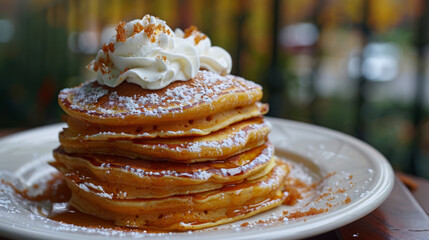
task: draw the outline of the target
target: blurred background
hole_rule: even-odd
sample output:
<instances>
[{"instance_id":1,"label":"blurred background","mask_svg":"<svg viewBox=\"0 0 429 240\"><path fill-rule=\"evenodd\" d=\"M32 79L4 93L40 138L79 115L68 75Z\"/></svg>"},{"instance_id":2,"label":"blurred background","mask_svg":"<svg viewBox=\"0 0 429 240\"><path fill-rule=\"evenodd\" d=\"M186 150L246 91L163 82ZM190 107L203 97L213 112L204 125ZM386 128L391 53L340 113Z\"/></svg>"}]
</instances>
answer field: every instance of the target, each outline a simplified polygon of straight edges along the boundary
<instances>
[{"instance_id":1,"label":"blurred background","mask_svg":"<svg viewBox=\"0 0 429 240\"><path fill-rule=\"evenodd\" d=\"M429 178L429 93L427 51L429 33L429 3L424 0L238 0L160 0L156 1L118 0L65 1L61 0L0 0L0 129L16 128L24 129L61 121L62 112L56 101L59 90L94 78L94 74L83 67L94 58L97 51L115 32L114 27L118 22L141 18L148 13L163 18L172 29L195 25L211 38L213 45L219 45L231 53L233 60L233 73L264 85L265 101L270 103L270 115L320 125L353 135L372 145L387 157L395 169Z\"/></svg>"}]
</instances>

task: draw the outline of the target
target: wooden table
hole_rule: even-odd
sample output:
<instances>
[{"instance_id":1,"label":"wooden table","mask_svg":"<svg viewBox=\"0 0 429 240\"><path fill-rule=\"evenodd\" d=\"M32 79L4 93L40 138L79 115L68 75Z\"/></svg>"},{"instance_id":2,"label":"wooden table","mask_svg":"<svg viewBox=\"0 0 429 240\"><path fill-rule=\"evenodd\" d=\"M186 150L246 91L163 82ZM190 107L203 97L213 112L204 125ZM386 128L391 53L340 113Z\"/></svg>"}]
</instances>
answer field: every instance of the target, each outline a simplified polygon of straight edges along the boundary
<instances>
[{"instance_id":1,"label":"wooden table","mask_svg":"<svg viewBox=\"0 0 429 240\"><path fill-rule=\"evenodd\" d=\"M392 193L382 205L366 216L352 223L335 230L307 239L320 239L324 240L347 239L396 239L400 240L407 239L429 239L429 181L421 178L400 173L396 173L395 184ZM23 129L4 129L0 131L0 137L22 130ZM5 239L0 236L0 240Z\"/></svg>"},{"instance_id":2,"label":"wooden table","mask_svg":"<svg viewBox=\"0 0 429 240\"><path fill-rule=\"evenodd\" d=\"M392 193L384 203L374 211L362 218L352 223L338 229L332 231L309 239L377 239L396 239L400 240L407 239L429 239L429 181L424 179L396 172L395 183ZM416 188L410 191L401 179L409 185Z\"/></svg>"}]
</instances>

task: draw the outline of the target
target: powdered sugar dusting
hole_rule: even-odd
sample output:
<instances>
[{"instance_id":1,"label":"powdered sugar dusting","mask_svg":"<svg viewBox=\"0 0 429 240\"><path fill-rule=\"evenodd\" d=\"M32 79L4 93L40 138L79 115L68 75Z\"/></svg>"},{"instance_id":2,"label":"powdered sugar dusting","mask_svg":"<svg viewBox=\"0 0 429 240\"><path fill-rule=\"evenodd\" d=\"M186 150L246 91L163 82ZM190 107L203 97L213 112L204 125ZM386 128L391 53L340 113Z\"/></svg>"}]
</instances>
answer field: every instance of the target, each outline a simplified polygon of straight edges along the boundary
<instances>
[{"instance_id":1,"label":"powdered sugar dusting","mask_svg":"<svg viewBox=\"0 0 429 240\"><path fill-rule=\"evenodd\" d=\"M90 192L95 194L100 197L104 198L113 199L113 193L109 193L105 192L102 186L96 185L90 182L83 182L78 184L79 188L87 192Z\"/></svg>"},{"instance_id":2,"label":"powdered sugar dusting","mask_svg":"<svg viewBox=\"0 0 429 240\"><path fill-rule=\"evenodd\" d=\"M243 92L249 93L247 101L243 105L252 103L255 92L261 91L261 87L257 84L232 75L224 76L208 71L200 71L196 77L187 83L178 83L171 87L168 87L160 91L152 92L139 96L121 96L113 89L109 89L97 85L95 81L88 82L77 88L66 89L62 90L59 96L61 102L65 105L69 104L70 108L77 111L84 111L91 115L95 115L107 118L113 117L118 118L124 117L130 115L138 116L161 117L168 113L182 113L184 109L200 104L208 104L212 107L211 103L223 95L228 95L232 97L231 102L237 101L236 93ZM98 100L104 96L108 97L107 101L101 102Z\"/></svg>"},{"instance_id":3,"label":"powdered sugar dusting","mask_svg":"<svg viewBox=\"0 0 429 240\"><path fill-rule=\"evenodd\" d=\"M109 92L108 90L103 88L104 87L94 87L88 84L83 84L79 89L78 91L75 91L75 88L68 88L64 89L60 92L59 97L61 99L65 99L69 93L73 92L74 94L73 102L71 106L71 108L76 109L81 108L78 106L90 106L93 104L97 103L100 98L108 94Z\"/></svg>"},{"instance_id":4,"label":"powdered sugar dusting","mask_svg":"<svg viewBox=\"0 0 429 240\"><path fill-rule=\"evenodd\" d=\"M142 169L133 168L129 166L126 166L121 169L132 173L140 177L167 176L181 177L190 178L196 179L207 180L215 175L224 176L222 177L234 176L239 174L244 173L254 168L267 162L273 157L274 150L271 146L266 148L252 161L244 165L236 167L230 168L218 168L220 169L213 168L206 170L198 170L194 172L179 172L175 170L163 170L159 172L157 171L146 171Z\"/></svg>"},{"instance_id":5,"label":"powdered sugar dusting","mask_svg":"<svg viewBox=\"0 0 429 240\"><path fill-rule=\"evenodd\" d=\"M202 150L209 148L219 152L219 153L223 153L223 149L228 149L235 146L244 146L248 140L249 131L255 131L267 127L271 127L267 121L262 122L264 123L252 124L246 127L248 129L241 129L227 136L227 138L217 141L198 141L186 143L182 143L177 146L173 148L167 144L159 144L156 146L162 149L174 150L178 152L187 152L200 153L198 156L201 157ZM261 132L256 134L262 134Z\"/></svg>"},{"instance_id":6,"label":"powdered sugar dusting","mask_svg":"<svg viewBox=\"0 0 429 240\"><path fill-rule=\"evenodd\" d=\"M277 178L268 178L263 181L259 182L259 186L264 187L262 188L267 188L267 187L272 189L277 188L277 187L280 183L279 179ZM283 174L285 170L279 167L277 167L273 169L271 174L275 176L278 176Z\"/></svg>"},{"instance_id":7,"label":"powdered sugar dusting","mask_svg":"<svg viewBox=\"0 0 429 240\"><path fill-rule=\"evenodd\" d=\"M65 238L65 234L74 234L67 237L70 239L75 239L82 238L82 233L86 234L83 238L87 239L92 236L140 238L163 238L179 234L174 232L162 233L148 233L145 231L123 231L105 227L87 227L74 225L52 220L46 217L46 213L50 211L56 203L45 201L31 201L24 199L19 195L8 185L4 184L0 184L0 215L2 219L7 219L7 226L16 230L15 238L29 238L31 233L31 238L46 239L46 233L53 234L59 238ZM0 171L0 180L12 183L15 187L20 186L23 188L29 187L23 182L10 172ZM17 236L23 233L20 237Z\"/></svg>"}]
</instances>

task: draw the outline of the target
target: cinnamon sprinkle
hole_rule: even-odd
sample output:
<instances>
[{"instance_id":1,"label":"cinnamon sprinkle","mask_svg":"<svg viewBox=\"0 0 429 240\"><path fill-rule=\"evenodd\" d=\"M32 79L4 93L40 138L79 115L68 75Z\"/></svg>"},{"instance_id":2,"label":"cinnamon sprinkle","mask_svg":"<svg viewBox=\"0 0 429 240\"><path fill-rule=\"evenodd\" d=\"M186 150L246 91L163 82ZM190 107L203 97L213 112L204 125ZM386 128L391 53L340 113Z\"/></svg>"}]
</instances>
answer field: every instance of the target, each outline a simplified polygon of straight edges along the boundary
<instances>
[{"instance_id":1,"label":"cinnamon sprinkle","mask_svg":"<svg viewBox=\"0 0 429 240\"><path fill-rule=\"evenodd\" d=\"M306 216L310 216L320 214L328 211L327 207L326 209L321 208L323 209L310 208L308 211L303 212L299 211L293 212L289 214L287 213L288 212L284 213L285 217L290 218L298 218Z\"/></svg>"},{"instance_id":2,"label":"cinnamon sprinkle","mask_svg":"<svg viewBox=\"0 0 429 240\"><path fill-rule=\"evenodd\" d=\"M165 63L167 59L167 57L165 56L159 56L161 55L157 56L157 58L163 60Z\"/></svg>"},{"instance_id":3,"label":"cinnamon sprinkle","mask_svg":"<svg viewBox=\"0 0 429 240\"><path fill-rule=\"evenodd\" d=\"M143 24L142 26L138 21L135 25L134 23L134 34L132 35L139 33L144 30Z\"/></svg>"},{"instance_id":4,"label":"cinnamon sprinkle","mask_svg":"<svg viewBox=\"0 0 429 240\"><path fill-rule=\"evenodd\" d=\"M197 27L193 25L192 25L186 29L185 30L184 34L185 32L184 38L189 38L187 37L191 36L194 31L198 31Z\"/></svg>"},{"instance_id":5,"label":"cinnamon sprinkle","mask_svg":"<svg viewBox=\"0 0 429 240\"><path fill-rule=\"evenodd\" d=\"M295 188L291 186L287 186L285 189L286 192L288 192L288 195L282 204L292 206L296 204L298 200L299 200L303 198L300 192Z\"/></svg>"},{"instance_id":6,"label":"cinnamon sprinkle","mask_svg":"<svg viewBox=\"0 0 429 240\"><path fill-rule=\"evenodd\" d=\"M116 41L119 42L125 42L126 40L126 34L125 29L124 27L126 23L121 21L116 27L117 28L115 28L117 32L116 37Z\"/></svg>"},{"instance_id":7,"label":"cinnamon sprinkle","mask_svg":"<svg viewBox=\"0 0 429 240\"><path fill-rule=\"evenodd\" d=\"M202 40L206 38L207 36L205 34L198 32L201 34L196 35L194 40L196 45Z\"/></svg>"},{"instance_id":8,"label":"cinnamon sprinkle","mask_svg":"<svg viewBox=\"0 0 429 240\"><path fill-rule=\"evenodd\" d=\"M124 70L119 73L122 74L128 71L129 69L130 68L125 68Z\"/></svg>"},{"instance_id":9,"label":"cinnamon sprinkle","mask_svg":"<svg viewBox=\"0 0 429 240\"><path fill-rule=\"evenodd\" d=\"M105 44L107 43L103 44L102 49L105 54L108 54L109 50L111 52L113 52L115 51L115 47L113 43Z\"/></svg>"},{"instance_id":10,"label":"cinnamon sprinkle","mask_svg":"<svg viewBox=\"0 0 429 240\"><path fill-rule=\"evenodd\" d=\"M29 192L30 188L26 188L27 189L20 190L14 186L11 182L6 181L3 179L0 180L1 184L7 185L11 187L15 193L19 195L23 198L30 201L43 201L47 200L56 203L65 202L69 200L71 196L71 192L68 187L61 173L52 174L52 178L45 183L47 187L41 194L34 196L30 195ZM34 184L31 188L38 189L40 185Z\"/></svg>"},{"instance_id":11,"label":"cinnamon sprinkle","mask_svg":"<svg viewBox=\"0 0 429 240\"><path fill-rule=\"evenodd\" d=\"M106 54L107 59L103 59L101 56L98 60L99 61L94 61L93 66L94 71L96 71L96 73L99 69L102 74L107 74L105 73L109 72L109 66L113 63L110 61L110 57L108 53L107 56Z\"/></svg>"},{"instance_id":12,"label":"cinnamon sprinkle","mask_svg":"<svg viewBox=\"0 0 429 240\"><path fill-rule=\"evenodd\" d=\"M154 33L155 29L155 25L154 24L150 24L144 28L144 32L146 33L148 37L151 37Z\"/></svg>"},{"instance_id":13,"label":"cinnamon sprinkle","mask_svg":"<svg viewBox=\"0 0 429 240\"><path fill-rule=\"evenodd\" d=\"M343 203L347 204L351 202L351 201L350 197L347 197L344 201Z\"/></svg>"},{"instance_id":14,"label":"cinnamon sprinkle","mask_svg":"<svg viewBox=\"0 0 429 240\"><path fill-rule=\"evenodd\" d=\"M191 36L191 35L195 35L194 41L196 45L202 40L206 38L207 36L201 32L200 32L196 26L191 25L191 26L186 29L185 32L184 38L187 38Z\"/></svg>"},{"instance_id":15,"label":"cinnamon sprinkle","mask_svg":"<svg viewBox=\"0 0 429 240\"><path fill-rule=\"evenodd\" d=\"M155 35L160 31L161 32L165 33L169 35L171 33L169 29L166 29L166 27L160 24L156 25L157 24L148 24L143 30L146 34L149 39L150 37L151 42L155 43L156 41Z\"/></svg>"},{"instance_id":16,"label":"cinnamon sprinkle","mask_svg":"<svg viewBox=\"0 0 429 240\"><path fill-rule=\"evenodd\" d=\"M250 225L250 223L249 222L245 222L241 224L240 227L245 227Z\"/></svg>"}]
</instances>

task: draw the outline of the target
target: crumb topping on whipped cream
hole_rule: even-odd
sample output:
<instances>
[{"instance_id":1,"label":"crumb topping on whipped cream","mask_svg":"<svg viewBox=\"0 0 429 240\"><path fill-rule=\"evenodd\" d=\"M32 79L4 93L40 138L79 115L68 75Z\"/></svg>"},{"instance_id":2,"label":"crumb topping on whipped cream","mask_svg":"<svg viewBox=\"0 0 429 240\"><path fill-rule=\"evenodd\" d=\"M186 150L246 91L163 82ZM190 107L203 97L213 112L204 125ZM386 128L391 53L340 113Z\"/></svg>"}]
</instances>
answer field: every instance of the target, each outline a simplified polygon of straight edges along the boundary
<instances>
[{"instance_id":1,"label":"crumb topping on whipped cream","mask_svg":"<svg viewBox=\"0 0 429 240\"><path fill-rule=\"evenodd\" d=\"M116 36L112 37L109 43L104 44L94 60L86 67L98 73L97 77L97 81L101 84L111 87L116 87L124 81L137 84L145 89L160 89L165 87L175 81L186 81L195 77L197 73L200 69L204 69L224 75L229 74L232 67L231 55L222 48L215 46L211 46L211 41L206 35L200 32L193 26L184 31L177 29L174 33L171 29L164 21L150 15L146 15L140 20L134 20L127 23L121 22L116 26Z\"/></svg>"}]
</instances>

